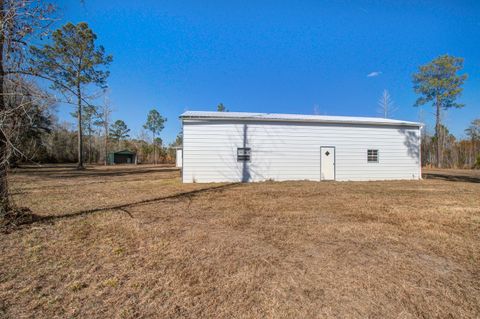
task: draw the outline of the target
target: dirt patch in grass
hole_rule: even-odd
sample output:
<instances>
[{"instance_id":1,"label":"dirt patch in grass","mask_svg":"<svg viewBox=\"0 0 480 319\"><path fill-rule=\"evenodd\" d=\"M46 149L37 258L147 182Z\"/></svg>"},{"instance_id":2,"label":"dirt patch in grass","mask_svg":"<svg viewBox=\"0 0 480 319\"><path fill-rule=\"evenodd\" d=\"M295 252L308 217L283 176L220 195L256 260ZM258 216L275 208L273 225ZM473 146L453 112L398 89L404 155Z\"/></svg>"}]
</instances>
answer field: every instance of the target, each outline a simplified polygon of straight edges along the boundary
<instances>
[{"instance_id":1,"label":"dirt patch in grass","mask_svg":"<svg viewBox=\"0 0 480 319\"><path fill-rule=\"evenodd\" d=\"M364 317L397 318L450 317L476 318L480 316L480 183L434 179L410 181L333 183L297 182L269 182L253 184L180 184L179 172L163 167L91 168L83 172L69 172L70 168L52 166L42 169L20 169L13 174L11 182L17 194L14 199L45 219L8 234L0 235L0 316L9 318L96 317L131 318L160 317L183 318L324 318L328 317L355 318Z\"/></svg>"}]
</instances>

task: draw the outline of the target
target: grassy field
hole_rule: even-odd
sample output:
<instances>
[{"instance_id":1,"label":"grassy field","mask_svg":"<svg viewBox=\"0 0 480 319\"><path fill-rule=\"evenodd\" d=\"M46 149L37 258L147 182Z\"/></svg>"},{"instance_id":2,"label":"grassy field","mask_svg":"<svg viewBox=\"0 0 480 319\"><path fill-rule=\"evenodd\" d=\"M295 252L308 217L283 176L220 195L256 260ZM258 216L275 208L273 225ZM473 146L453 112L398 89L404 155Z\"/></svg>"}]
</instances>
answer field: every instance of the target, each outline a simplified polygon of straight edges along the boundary
<instances>
[{"instance_id":1,"label":"grassy field","mask_svg":"<svg viewBox=\"0 0 480 319\"><path fill-rule=\"evenodd\" d=\"M480 173L466 171L427 171L425 181L358 182L270 182L251 184L180 184L178 171L169 167L94 167L82 172L73 171L71 165L18 169L10 176L16 204L31 208L40 220L9 233L0 234L0 317L11 318L95 318L355 318L478 318L480 314Z\"/></svg>"}]
</instances>

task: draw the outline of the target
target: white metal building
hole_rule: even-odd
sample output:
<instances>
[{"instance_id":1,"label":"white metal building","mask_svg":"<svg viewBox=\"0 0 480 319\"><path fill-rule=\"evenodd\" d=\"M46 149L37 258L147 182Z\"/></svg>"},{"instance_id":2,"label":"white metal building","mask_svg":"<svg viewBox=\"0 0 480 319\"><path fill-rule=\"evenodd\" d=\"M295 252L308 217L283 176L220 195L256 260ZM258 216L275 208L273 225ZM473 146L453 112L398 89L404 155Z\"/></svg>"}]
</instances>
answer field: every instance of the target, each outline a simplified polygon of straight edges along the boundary
<instances>
[{"instance_id":1,"label":"white metal building","mask_svg":"<svg viewBox=\"0 0 480 319\"><path fill-rule=\"evenodd\" d=\"M326 180L349 181L408 179L421 179L420 142L420 133L421 123L379 118L278 114L188 111L181 115L183 126L183 182L230 182L302 180L322 181Z\"/></svg>"}]
</instances>

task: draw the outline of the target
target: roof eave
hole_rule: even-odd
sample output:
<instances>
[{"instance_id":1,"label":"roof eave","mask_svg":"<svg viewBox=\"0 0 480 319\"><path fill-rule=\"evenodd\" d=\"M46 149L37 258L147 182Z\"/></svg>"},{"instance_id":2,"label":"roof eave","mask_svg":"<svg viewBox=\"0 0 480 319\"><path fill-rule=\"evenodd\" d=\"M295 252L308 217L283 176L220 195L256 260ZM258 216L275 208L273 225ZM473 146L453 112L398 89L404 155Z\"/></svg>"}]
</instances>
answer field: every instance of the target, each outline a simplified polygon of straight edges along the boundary
<instances>
[{"instance_id":1,"label":"roof eave","mask_svg":"<svg viewBox=\"0 0 480 319\"><path fill-rule=\"evenodd\" d=\"M203 116L195 115L191 116L187 115L181 115L179 119L186 120L212 120L217 121L217 120L246 121L259 121L282 122L311 123L338 124L349 124L366 125L389 126L397 126L422 127L423 125L422 123L410 122L398 122L394 123L390 122L360 121L336 120L328 120L306 119L277 119L273 118L251 117L223 117Z\"/></svg>"}]
</instances>

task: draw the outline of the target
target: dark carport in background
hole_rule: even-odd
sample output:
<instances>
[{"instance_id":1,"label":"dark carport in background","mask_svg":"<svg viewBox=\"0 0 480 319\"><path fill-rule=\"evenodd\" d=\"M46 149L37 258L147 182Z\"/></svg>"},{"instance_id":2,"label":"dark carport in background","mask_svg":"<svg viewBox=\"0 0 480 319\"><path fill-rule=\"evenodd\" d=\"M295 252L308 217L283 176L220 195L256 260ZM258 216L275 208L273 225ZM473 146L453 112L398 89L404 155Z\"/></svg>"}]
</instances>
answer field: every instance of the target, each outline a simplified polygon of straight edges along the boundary
<instances>
[{"instance_id":1,"label":"dark carport in background","mask_svg":"<svg viewBox=\"0 0 480 319\"><path fill-rule=\"evenodd\" d=\"M108 154L108 164L136 164L136 153L128 150L121 150L123 151L113 152Z\"/></svg>"}]
</instances>

